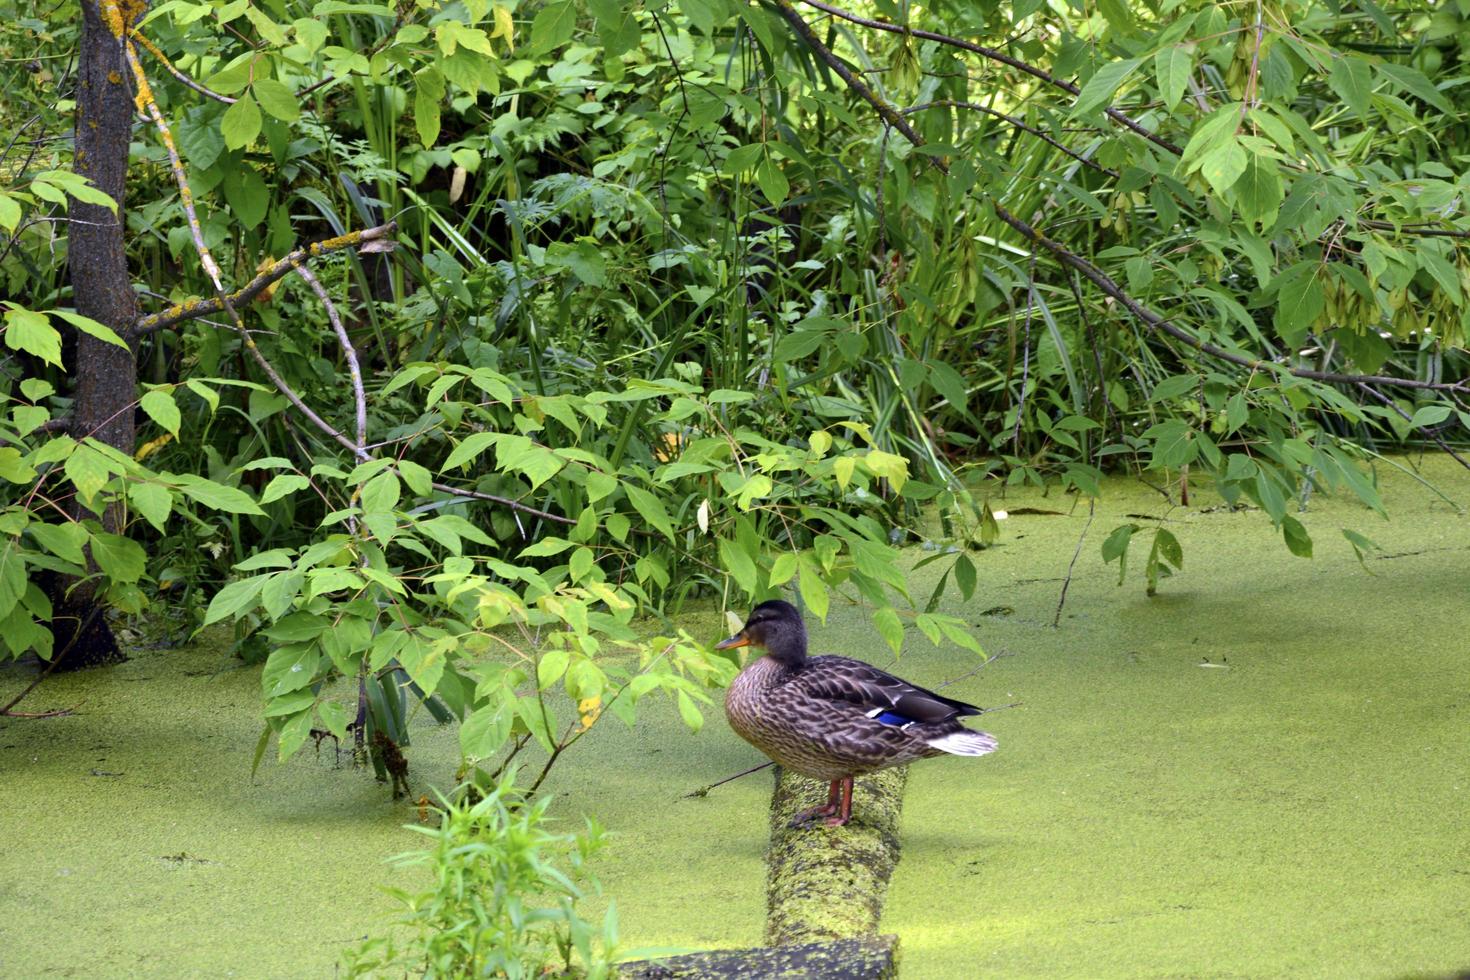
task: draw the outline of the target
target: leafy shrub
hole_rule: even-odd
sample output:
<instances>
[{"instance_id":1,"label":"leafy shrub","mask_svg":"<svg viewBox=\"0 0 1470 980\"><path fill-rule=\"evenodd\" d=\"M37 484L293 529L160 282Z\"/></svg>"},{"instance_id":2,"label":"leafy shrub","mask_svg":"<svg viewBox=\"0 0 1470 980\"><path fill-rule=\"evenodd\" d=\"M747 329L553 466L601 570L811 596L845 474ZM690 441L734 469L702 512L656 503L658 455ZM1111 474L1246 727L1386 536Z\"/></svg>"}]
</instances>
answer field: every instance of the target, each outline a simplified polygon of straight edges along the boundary
<instances>
[{"instance_id":1,"label":"leafy shrub","mask_svg":"<svg viewBox=\"0 0 1470 980\"><path fill-rule=\"evenodd\" d=\"M462 788L453 799L442 799L437 828L411 824L407 828L431 839L430 847L393 857L397 866L425 869L430 880L423 890L388 889L403 906L395 934L370 939L345 955L348 977L398 973L450 978L576 976L594 980L608 976L618 953L616 914L611 902L600 929L581 918L575 905L598 885L587 869L587 862L603 845L602 830L591 820L583 834L560 834L546 829L548 797L532 802L521 801L508 777L482 796Z\"/></svg>"}]
</instances>

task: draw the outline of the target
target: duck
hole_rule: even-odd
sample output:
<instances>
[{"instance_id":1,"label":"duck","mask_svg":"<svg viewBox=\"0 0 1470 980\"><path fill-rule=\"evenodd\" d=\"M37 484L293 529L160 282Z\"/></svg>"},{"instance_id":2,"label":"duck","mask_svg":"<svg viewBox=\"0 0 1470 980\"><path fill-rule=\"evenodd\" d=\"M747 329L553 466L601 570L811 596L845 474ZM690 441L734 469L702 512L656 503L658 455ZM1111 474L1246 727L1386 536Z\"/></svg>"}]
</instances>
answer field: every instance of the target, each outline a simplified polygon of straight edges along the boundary
<instances>
[{"instance_id":1,"label":"duck","mask_svg":"<svg viewBox=\"0 0 1470 980\"><path fill-rule=\"evenodd\" d=\"M790 823L794 827L821 820L831 827L845 826L851 818L854 778L880 770L940 755L983 756L997 749L992 735L965 727L959 719L981 714L985 709L926 690L858 659L833 655L808 656L808 632L799 609L782 599L756 604L739 632L715 644L717 650L751 647L763 653L749 662L728 688L725 707L731 729L782 767L804 777L829 783L828 803L799 813Z\"/></svg>"}]
</instances>

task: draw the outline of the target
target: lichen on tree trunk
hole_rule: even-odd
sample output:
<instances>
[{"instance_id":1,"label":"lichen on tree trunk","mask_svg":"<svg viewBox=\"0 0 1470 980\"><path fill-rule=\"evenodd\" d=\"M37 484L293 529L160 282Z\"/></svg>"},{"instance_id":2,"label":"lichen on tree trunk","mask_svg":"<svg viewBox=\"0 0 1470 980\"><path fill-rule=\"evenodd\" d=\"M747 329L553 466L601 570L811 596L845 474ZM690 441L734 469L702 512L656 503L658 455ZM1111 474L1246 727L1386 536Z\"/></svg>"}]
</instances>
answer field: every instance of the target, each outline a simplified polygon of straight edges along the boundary
<instances>
[{"instance_id":1,"label":"lichen on tree trunk","mask_svg":"<svg viewBox=\"0 0 1470 980\"><path fill-rule=\"evenodd\" d=\"M907 767L898 767L856 780L851 820L845 827L831 828L819 821L802 827L790 828L790 820L799 812L826 801L827 785L779 769L771 811L772 831L768 861L767 918L766 943L773 946L875 935L887 887L900 855L898 828Z\"/></svg>"}]
</instances>

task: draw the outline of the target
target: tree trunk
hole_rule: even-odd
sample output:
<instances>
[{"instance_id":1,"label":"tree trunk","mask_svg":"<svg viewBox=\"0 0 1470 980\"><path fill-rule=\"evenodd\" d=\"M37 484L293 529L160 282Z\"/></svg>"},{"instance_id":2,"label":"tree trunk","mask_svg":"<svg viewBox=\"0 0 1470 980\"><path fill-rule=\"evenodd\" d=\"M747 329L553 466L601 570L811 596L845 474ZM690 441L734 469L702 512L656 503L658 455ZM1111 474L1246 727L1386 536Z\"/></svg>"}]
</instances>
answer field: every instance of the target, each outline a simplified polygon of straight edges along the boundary
<instances>
[{"instance_id":1,"label":"tree trunk","mask_svg":"<svg viewBox=\"0 0 1470 980\"><path fill-rule=\"evenodd\" d=\"M99 205L71 200L68 257L77 311L111 328L126 339L138 314L126 261L124 206L129 144L135 112L134 87L121 40L109 29L96 0L82 0L83 25L78 79L74 169L117 202L117 214ZM131 456L135 441L136 362L133 352L77 332L74 361L70 366L75 398L70 431L77 440L92 437ZM80 667L124 659L102 614L92 582L58 581L53 624L56 651L65 652L65 667ZM122 533L122 509L113 503L100 515L106 531ZM80 501L72 502L73 519L86 516Z\"/></svg>"}]
</instances>

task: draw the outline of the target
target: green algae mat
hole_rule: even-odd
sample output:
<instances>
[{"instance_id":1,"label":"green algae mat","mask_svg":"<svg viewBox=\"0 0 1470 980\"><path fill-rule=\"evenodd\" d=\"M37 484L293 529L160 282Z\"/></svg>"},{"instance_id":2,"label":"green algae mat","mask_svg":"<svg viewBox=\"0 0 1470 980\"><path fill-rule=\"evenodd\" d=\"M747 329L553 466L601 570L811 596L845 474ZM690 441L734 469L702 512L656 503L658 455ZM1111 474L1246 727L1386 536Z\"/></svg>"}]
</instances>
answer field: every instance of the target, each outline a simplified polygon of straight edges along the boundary
<instances>
[{"instance_id":1,"label":"green algae mat","mask_svg":"<svg viewBox=\"0 0 1470 980\"><path fill-rule=\"evenodd\" d=\"M996 662L972 674L974 657L913 638L894 671L980 705L1023 704L981 719L1002 743L994 756L930 760L911 768L902 820L903 855L891 884L881 929L901 936L904 977L1438 976L1470 968L1470 641L1470 524L1451 503L1399 469L1380 466L1391 522L1344 501L1315 497L1301 518L1317 541L1314 560L1292 558L1259 513L1176 506L1135 481L1112 481L1089 527L1087 506L1063 495L1009 494L1000 545L975 556L980 575L974 602L945 610L965 615ZM381 928L392 907L379 884L407 884L383 859L419 843L399 826L415 814L326 745L283 768L267 761L252 780L249 764L259 729L256 671L236 666L219 648L136 651L130 664L48 682L24 708L79 707L67 718L0 722L0 976L331 976L342 948ZM632 731L611 720L578 745L548 782L568 827L593 813L615 834L597 866L630 945L694 948L758 946L763 931L770 772L761 772L691 798L687 793L762 761L714 715L696 736L669 715L650 711ZM1161 521L1185 547L1184 570L1146 598L1135 566L1122 588L1098 548L1115 525ZM813 650L892 661L860 609L835 607L827 625L813 624ZM414 792L448 780L457 760L454 733L420 718L411 755ZM1445 498L1470 506L1470 478L1447 460L1414 461ZM1383 547L1360 563L1338 528L1359 530ZM1088 530L1057 629L1050 624L1083 528ZM679 621L698 635L726 635L713 610ZM0 668L0 692L18 690L34 672L14 665ZM914 574L914 594L926 596L943 561Z\"/></svg>"}]
</instances>

